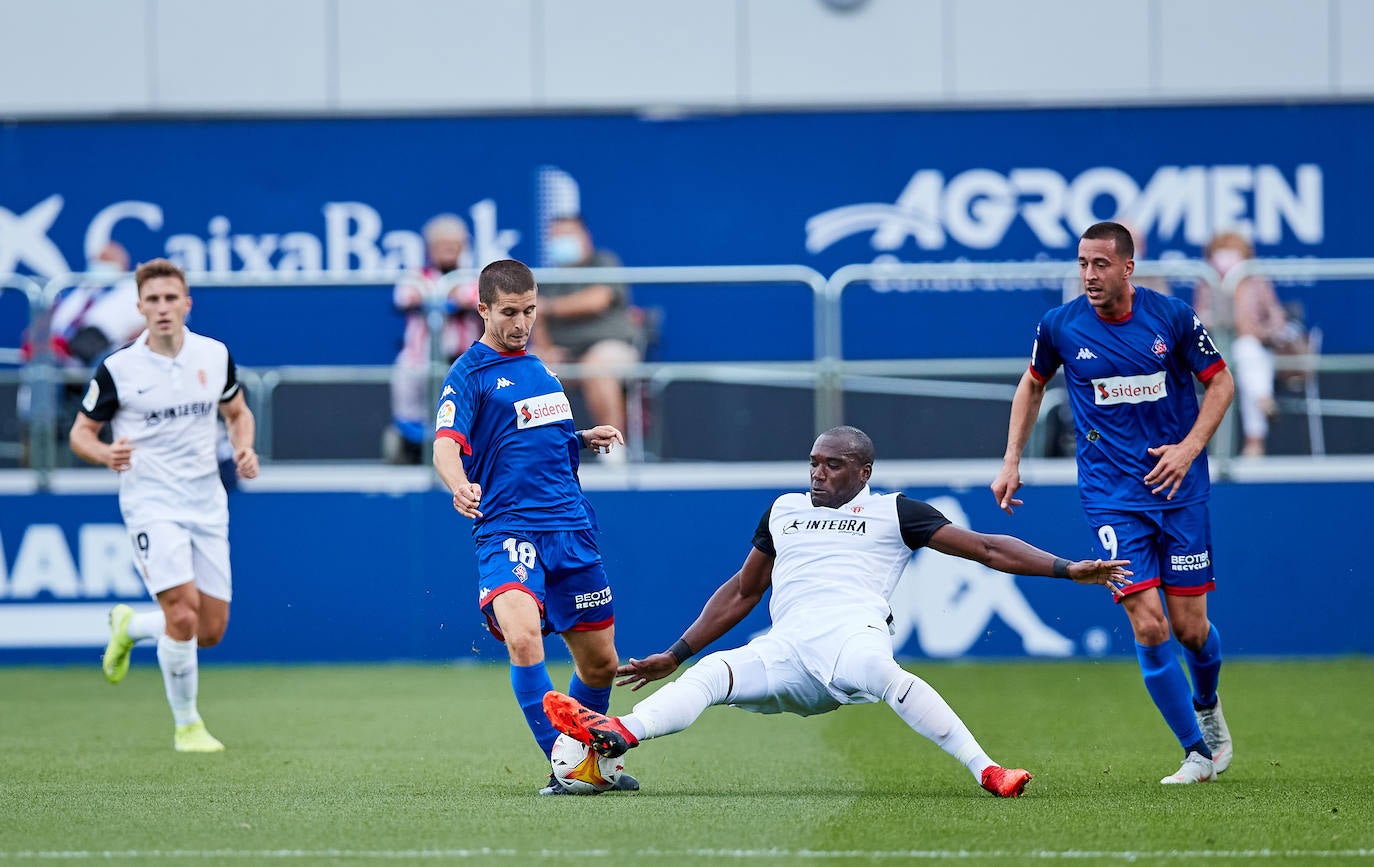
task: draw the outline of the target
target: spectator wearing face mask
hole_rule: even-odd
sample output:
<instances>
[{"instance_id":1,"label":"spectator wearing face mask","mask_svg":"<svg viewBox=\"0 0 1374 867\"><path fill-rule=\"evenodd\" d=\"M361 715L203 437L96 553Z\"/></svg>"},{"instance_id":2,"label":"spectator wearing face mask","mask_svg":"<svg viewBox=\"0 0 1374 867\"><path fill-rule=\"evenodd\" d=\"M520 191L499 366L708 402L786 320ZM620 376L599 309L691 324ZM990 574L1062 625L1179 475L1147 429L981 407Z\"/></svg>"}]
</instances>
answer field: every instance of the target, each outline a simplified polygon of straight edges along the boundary
<instances>
[{"instance_id":1,"label":"spectator wearing face mask","mask_svg":"<svg viewBox=\"0 0 1374 867\"><path fill-rule=\"evenodd\" d=\"M430 219L421 230L426 246L426 265L417 272L406 275L393 289L394 307L406 317L402 345L393 364L391 383L392 424L383 437L383 456L389 463L420 464L423 444L432 436L433 409L430 391L431 338L429 316L432 305L442 305L445 320L439 339L444 361L449 364L482 334L483 322L477 311L476 280L453 281L445 275L474 265L468 249L469 234L465 223L455 214L440 214Z\"/></svg>"},{"instance_id":2,"label":"spectator wearing face mask","mask_svg":"<svg viewBox=\"0 0 1374 867\"><path fill-rule=\"evenodd\" d=\"M139 335L144 330L144 319L137 309L138 291L130 270L130 256L121 244L110 240L88 261L85 274L77 284L58 294L47 317L48 337L46 344L47 360L61 370L85 370L92 367L111 351ZM85 382L75 381L69 384L56 385L43 395L34 395L31 384L21 384L17 397L17 414L23 429L29 425L37 399L53 409L58 416L70 420L85 391ZM26 334L20 351L25 361L31 361L44 347L35 345L30 334Z\"/></svg>"},{"instance_id":3,"label":"spectator wearing face mask","mask_svg":"<svg viewBox=\"0 0 1374 867\"><path fill-rule=\"evenodd\" d=\"M1237 400L1243 436L1242 455L1253 457L1265 454L1270 419L1275 413L1274 387L1276 368L1275 352L1304 351L1295 344L1305 344L1300 325L1292 323L1271 282L1266 277L1251 275L1237 283L1231 305L1234 338L1230 352L1237 388ZM1204 248L1204 259L1223 277L1241 262L1254 257L1254 248L1245 237L1235 232L1223 232L1213 237ZM1199 317L1211 327L1222 315L1213 288L1201 282L1195 290L1194 305Z\"/></svg>"},{"instance_id":4,"label":"spectator wearing face mask","mask_svg":"<svg viewBox=\"0 0 1374 867\"><path fill-rule=\"evenodd\" d=\"M579 385L593 424L626 429L625 396L620 372L641 360L642 328L630 304L628 288L623 283L541 283L534 352L549 363L572 362L592 367L592 373L580 378ZM546 265L559 268L618 267L622 264L613 252L597 249L581 216L569 215L551 221L546 240ZM611 455L624 456L624 450L614 450Z\"/></svg>"}]
</instances>

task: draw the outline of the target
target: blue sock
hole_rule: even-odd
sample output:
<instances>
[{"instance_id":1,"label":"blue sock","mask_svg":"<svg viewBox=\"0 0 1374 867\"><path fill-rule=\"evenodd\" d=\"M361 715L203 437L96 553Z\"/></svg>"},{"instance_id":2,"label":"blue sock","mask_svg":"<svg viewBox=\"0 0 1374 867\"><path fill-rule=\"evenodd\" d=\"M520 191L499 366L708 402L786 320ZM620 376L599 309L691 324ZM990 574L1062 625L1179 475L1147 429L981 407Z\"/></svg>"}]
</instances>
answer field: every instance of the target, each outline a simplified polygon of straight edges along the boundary
<instances>
[{"instance_id":1,"label":"blue sock","mask_svg":"<svg viewBox=\"0 0 1374 867\"><path fill-rule=\"evenodd\" d=\"M1137 656L1147 690L1167 723L1186 752L1195 751L1211 759L1211 754L1206 745L1195 717L1191 701L1191 690L1181 664L1174 653L1171 640L1158 645L1147 646L1136 643Z\"/></svg>"},{"instance_id":2,"label":"blue sock","mask_svg":"<svg viewBox=\"0 0 1374 867\"><path fill-rule=\"evenodd\" d=\"M1184 657L1190 673L1193 685L1193 700L1195 708L1199 710L1215 706L1217 702L1217 689L1222 661L1222 656L1218 629L1209 623L1210 630L1207 638L1202 647L1196 651L1184 647Z\"/></svg>"},{"instance_id":3,"label":"blue sock","mask_svg":"<svg viewBox=\"0 0 1374 867\"><path fill-rule=\"evenodd\" d=\"M544 663L540 662L529 666L519 666L512 664L510 670L511 682L517 701L538 744L547 757L559 733L551 724L544 713L542 703L545 693L554 689Z\"/></svg>"},{"instance_id":4,"label":"blue sock","mask_svg":"<svg viewBox=\"0 0 1374 867\"><path fill-rule=\"evenodd\" d=\"M586 685L575 672L571 680L568 695L588 708L602 714L606 714L609 709L612 688L608 686L604 688L596 688Z\"/></svg>"}]
</instances>

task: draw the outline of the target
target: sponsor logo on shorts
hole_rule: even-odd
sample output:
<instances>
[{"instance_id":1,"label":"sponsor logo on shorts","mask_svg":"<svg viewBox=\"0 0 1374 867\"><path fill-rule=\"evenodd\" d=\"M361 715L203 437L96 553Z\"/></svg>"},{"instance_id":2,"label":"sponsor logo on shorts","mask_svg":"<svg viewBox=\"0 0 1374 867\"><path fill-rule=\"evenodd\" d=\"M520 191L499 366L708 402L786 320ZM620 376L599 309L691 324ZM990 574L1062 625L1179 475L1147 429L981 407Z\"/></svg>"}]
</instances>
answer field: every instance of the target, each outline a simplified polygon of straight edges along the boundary
<instances>
[{"instance_id":1,"label":"sponsor logo on shorts","mask_svg":"<svg viewBox=\"0 0 1374 867\"><path fill-rule=\"evenodd\" d=\"M1211 567L1209 550L1198 553L1177 555L1170 555L1170 566L1172 571L1177 572L1199 571L1208 569Z\"/></svg>"},{"instance_id":2,"label":"sponsor logo on shorts","mask_svg":"<svg viewBox=\"0 0 1374 867\"><path fill-rule=\"evenodd\" d=\"M612 596L611 588L607 587L600 590L586 593L577 594L574 598L574 604L575 610L581 610L594 608L611 602Z\"/></svg>"},{"instance_id":3,"label":"sponsor logo on shorts","mask_svg":"<svg viewBox=\"0 0 1374 867\"><path fill-rule=\"evenodd\" d=\"M567 397L562 391L558 391L518 401L513 404L518 429L526 429L572 419L571 407Z\"/></svg>"},{"instance_id":4,"label":"sponsor logo on shorts","mask_svg":"<svg viewBox=\"0 0 1374 867\"><path fill-rule=\"evenodd\" d=\"M1152 374L1144 375L1098 378L1092 380L1095 396L1095 403L1100 406L1126 404L1136 404L1157 401L1167 396L1166 371L1159 371Z\"/></svg>"}]
</instances>

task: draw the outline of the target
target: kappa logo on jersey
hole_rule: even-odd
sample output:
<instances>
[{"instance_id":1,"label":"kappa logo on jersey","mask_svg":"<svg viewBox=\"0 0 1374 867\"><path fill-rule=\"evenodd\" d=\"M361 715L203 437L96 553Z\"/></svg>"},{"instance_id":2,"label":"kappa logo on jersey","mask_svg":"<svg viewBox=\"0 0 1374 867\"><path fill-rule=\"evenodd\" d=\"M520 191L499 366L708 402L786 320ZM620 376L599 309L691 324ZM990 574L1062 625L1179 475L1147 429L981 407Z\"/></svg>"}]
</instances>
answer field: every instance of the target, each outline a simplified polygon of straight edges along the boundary
<instances>
[{"instance_id":1,"label":"kappa logo on jersey","mask_svg":"<svg viewBox=\"0 0 1374 867\"><path fill-rule=\"evenodd\" d=\"M1162 337L1156 335L1152 347L1152 351L1157 357L1162 357L1168 353L1168 347Z\"/></svg>"},{"instance_id":2,"label":"kappa logo on jersey","mask_svg":"<svg viewBox=\"0 0 1374 867\"><path fill-rule=\"evenodd\" d=\"M1099 357L1087 347L1081 347L1078 352L1075 360L1091 360L1096 359Z\"/></svg>"},{"instance_id":3,"label":"kappa logo on jersey","mask_svg":"<svg viewBox=\"0 0 1374 867\"><path fill-rule=\"evenodd\" d=\"M512 404L516 413L517 429L526 429L545 425L565 420L572 420L571 406L565 394L560 391L532 397Z\"/></svg>"},{"instance_id":4,"label":"kappa logo on jersey","mask_svg":"<svg viewBox=\"0 0 1374 867\"><path fill-rule=\"evenodd\" d=\"M499 377L494 388L499 389L510 386L514 385L513 382L503 377Z\"/></svg>"},{"instance_id":5,"label":"kappa logo on jersey","mask_svg":"<svg viewBox=\"0 0 1374 867\"><path fill-rule=\"evenodd\" d=\"M1205 355L1218 355L1219 353L1206 328L1201 327L1201 323L1195 317L1195 321L1201 330L1197 341L1198 349Z\"/></svg>"},{"instance_id":6,"label":"kappa logo on jersey","mask_svg":"<svg viewBox=\"0 0 1374 867\"><path fill-rule=\"evenodd\" d=\"M451 427L454 421L456 412L456 407L453 401L449 400L445 400L441 405L436 416L436 429Z\"/></svg>"},{"instance_id":7,"label":"kappa logo on jersey","mask_svg":"<svg viewBox=\"0 0 1374 867\"><path fill-rule=\"evenodd\" d=\"M441 393L441 399L451 394L456 395L456 392L451 385L445 384L443 389Z\"/></svg>"},{"instance_id":8,"label":"kappa logo on jersey","mask_svg":"<svg viewBox=\"0 0 1374 867\"><path fill-rule=\"evenodd\" d=\"M1167 396L1166 372L1160 371L1155 373L1146 375L1100 378L1091 381L1095 391L1095 403L1100 406L1126 404L1136 404L1157 401Z\"/></svg>"},{"instance_id":9,"label":"kappa logo on jersey","mask_svg":"<svg viewBox=\"0 0 1374 867\"><path fill-rule=\"evenodd\" d=\"M851 506L851 511L856 514L862 513L864 508L863 506Z\"/></svg>"}]
</instances>

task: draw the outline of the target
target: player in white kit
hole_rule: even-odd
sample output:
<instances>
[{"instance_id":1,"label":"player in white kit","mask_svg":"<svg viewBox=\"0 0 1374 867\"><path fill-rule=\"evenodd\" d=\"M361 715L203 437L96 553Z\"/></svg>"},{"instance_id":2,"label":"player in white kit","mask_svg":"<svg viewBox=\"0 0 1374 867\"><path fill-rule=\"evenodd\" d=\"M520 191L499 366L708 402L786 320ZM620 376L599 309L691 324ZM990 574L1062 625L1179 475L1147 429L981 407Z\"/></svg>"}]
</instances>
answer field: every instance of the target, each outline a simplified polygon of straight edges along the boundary
<instances>
[{"instance_id":1,"label":"player in white kit","mask_svg":"<svg viewBox=\"0 0 1374 867\"><path fill-rule=\"evenodd\" d=\"M137 339L109 355L96 369L70 433L70 444L77 456L120 473L119 503L141 577L160 605L159 611L137 614L127 605L116 605L110 615L111 636L103 658L104 675L112 683L120 683L128 672L130 651L139 639L157 639L157 655L175 722L174 748L182 752L219 752L225 747L207 731L197 709L198 676L197 649L218 644L227 626L231 593L227 496L218 471L216 414L224 417L238 476L252 479L259 471L254 448L255 422L239 384L233 360L223 343L189 331L184 324L192 304L184 273L167 259L156 259L137 268L138 308L148 327ZM110 423L113 443L102 442L98 434L105 423Z\"/></svg>"},{"instance_id":2,"label":"player in white kit","mask_svg":"<svg viewBox=\"0 0 1374 867\"><path fill-rule=\"evenodd\" d=\"M1002 768L985 753L966 726L933 688L896 664L889 632L889 598L913 550L922 547L973 560L1005 573L1059 577L1118 590L1129 583L1126 561L1085 560L1071 563L1010 536L982 534L954 525L930 505L898 494L873 494L868 485L875 453L869 436L854 427L836 427L817 437L811 452L811 491L781 495L762 518L743 566L713 594L694 623L669 650L621 665L618 673L635 689L673 673L686 659L743 620L771 585L770 630L741 648L713 653L619 719L594 713L558 692L547 693L544 708L554 726L608 756L617 756L642 741L686 729L709 705L728 704L761 713L819 714L846 705L885 701L907 724L965 765L984 788L1001 797L1018 797L1031 777L1026 770Z\"/></svg>"}]
</instances>

